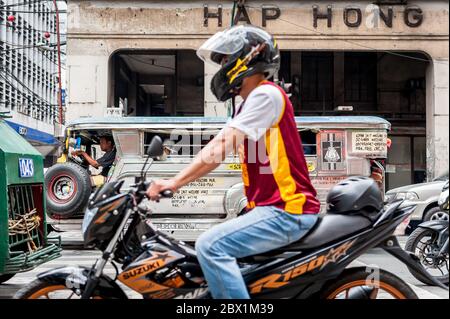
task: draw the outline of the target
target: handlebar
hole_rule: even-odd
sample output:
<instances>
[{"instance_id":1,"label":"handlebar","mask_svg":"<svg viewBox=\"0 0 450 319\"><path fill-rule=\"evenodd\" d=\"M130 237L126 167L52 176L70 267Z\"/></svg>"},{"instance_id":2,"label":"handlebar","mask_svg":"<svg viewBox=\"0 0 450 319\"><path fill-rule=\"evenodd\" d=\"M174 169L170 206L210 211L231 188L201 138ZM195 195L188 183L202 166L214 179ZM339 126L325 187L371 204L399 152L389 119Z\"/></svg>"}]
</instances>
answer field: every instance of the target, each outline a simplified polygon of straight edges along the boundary
<instances>
[{"instance_id":1,"label":"handlebar","mask_svg":"<svg viewBox=\"0 0 450 319\"><path fill-rule=\"evenodd\" d=\"M160 194L161 197L169 198L173 197L174 194L173 191L168 189L169 190L165 190L162 192Z\"/></svg>"},{"instance_id":2,"label":"handlebar","mask_svg":"<svg viewBox=\"0 0 450 319\"><path fill-rule=\"evenodd\" d=\"M139 196L143 198L147 196L146 194L146 190L147 190L151 183L146 181L138 184L130 185L132 187L138 187L138 189L136 192ZM162 198L169 198L173 197L174 194L172 190L168 189L161 192L160 191L159 197Z\"/></svg>"},{"instance_id":3,"label":"handlebar","mask_svg":"<svg viewBox=\"0 0 450 319\"><path fill-rule=\"evenodd\" d=\"M173 192L170 190L165 190L161 192L160 191L159 197L162 198L169 198L173 197ZM138 191L138 194L143 197L146 197L146 191Z\"/></svg>"}]
</instances>

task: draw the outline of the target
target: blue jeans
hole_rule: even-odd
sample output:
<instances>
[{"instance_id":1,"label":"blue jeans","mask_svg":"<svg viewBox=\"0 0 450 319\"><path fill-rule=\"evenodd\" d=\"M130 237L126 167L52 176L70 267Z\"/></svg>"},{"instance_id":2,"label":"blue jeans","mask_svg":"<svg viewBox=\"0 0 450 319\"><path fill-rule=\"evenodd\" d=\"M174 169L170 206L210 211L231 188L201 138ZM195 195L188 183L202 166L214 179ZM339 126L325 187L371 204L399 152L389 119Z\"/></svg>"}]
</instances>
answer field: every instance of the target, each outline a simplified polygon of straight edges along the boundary
<instances>
[{"instance_id":1,"label":"blue jeans","mask_svg":"<svg viewBox=\"0 0 450 319\"><path fill-rule=\"evenodd\" d=\"M317 215L313 214L294 215L272 206L259 206L244 215L220 224L203 233L198 239L195 245L198 259L208 284L209 290L214 298L221 299L249 299L249 294L236 259L258 254L279 248L298 240L310 230L317 220Z\"/></svg>"}]
</instances>

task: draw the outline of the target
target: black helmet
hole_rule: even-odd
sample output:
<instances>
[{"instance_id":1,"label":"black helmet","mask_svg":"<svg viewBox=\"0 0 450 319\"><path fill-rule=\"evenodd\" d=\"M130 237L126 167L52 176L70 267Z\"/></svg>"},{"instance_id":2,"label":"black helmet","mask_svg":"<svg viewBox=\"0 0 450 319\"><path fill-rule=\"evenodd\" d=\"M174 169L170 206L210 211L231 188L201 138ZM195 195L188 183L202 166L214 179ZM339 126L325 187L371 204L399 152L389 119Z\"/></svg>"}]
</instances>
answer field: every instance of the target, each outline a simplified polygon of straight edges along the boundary
<instances>
[{"instance_id":1,"label":"black helmet","mask_svg":"<svg viewBox=\"0 0 450 319\"><path fill-rule=\"evenodd\" d=\"M262 29L249 25L238 25L217 33L203 44L197 51L197 55L204 61L222 65L220 70L215 74L211 82L211 91L219 101L225 101L237 95L238 94L244 78L259 73L263 73L266 79L272 77L278 70L280 66L280 59L279 48L272 36Z\"/></svg>"},{"instance_id":2,"label":"black helmet","mask_svg":"<svg viewBox=\"0 0 450 319\"><path fill-rule=\"evenodd\" d=\"M366 210L367 211L380 211L383 207L383 201L381 192L376 182L372 178L356 176L346 179L340 182L330 190L327 196L327 213L343 213Z\"/></svg>"}]
</instances>

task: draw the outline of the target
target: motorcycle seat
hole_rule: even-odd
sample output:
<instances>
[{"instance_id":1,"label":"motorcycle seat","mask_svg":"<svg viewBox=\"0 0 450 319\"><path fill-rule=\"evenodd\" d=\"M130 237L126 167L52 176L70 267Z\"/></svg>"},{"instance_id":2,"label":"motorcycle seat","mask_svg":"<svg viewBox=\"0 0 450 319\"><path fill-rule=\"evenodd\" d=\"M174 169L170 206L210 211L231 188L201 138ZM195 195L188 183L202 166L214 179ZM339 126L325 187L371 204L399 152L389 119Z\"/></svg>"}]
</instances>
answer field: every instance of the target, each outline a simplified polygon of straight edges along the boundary
<instances>
[{"instance_id":1,"label":"motorcycle seat","mask_svg":"<svg viewBox=\"0 0 450 319\"><path fill-rule=\"evenodd\" d=\"M319 247L328 243L335 241L363 230L371 226L372 222L367 218L363 216L339 214L328 214L319 217L314 227L303 237L300 240L289 245L281 248L283 251L296 250L301 250Z\"/></svg>"}]
</instances>

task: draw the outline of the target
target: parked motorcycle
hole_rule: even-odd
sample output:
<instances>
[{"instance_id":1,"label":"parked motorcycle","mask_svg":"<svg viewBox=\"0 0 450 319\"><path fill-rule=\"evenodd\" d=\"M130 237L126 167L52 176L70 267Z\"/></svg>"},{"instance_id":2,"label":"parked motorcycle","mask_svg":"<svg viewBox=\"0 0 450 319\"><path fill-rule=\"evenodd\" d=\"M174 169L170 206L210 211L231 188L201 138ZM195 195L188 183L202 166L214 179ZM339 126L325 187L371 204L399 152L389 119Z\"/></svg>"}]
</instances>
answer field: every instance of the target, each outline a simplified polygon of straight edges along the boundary
<instances>
[{"instance_id":1,"label":"parked motorcycle","mask_svg":"<svg viewBox=\"0 0 450 319\"><path fill-rule=\"evenodd\" d=\"M441 220L434 220L422 223L412 232L407 241L405 249L415 254L419 258L421 263L431 276L441 283L448 285L449 281L449 232L448 228L449 224L448 220L443 219ZM447 181L442 190L438 203L440 209L448 214L449 210L449 182ZM434 284L430 280L414 270L410 268L411 273L420 281L429 285Z\"/></svg>"},{"instance_id":2,"label":"parked motorcycle","mask_svg":"<svg viewBox=\"0 0 450 319\"><path fill-rule=\"evenodd\" d=\"M367 267L346 268L349 264L371 248L379 246L437 285L445 287L428 274L415 256L402 250L393 234L397 226L414 211L414 206L400 208L401 200L375 210L372 206L382 204L381 193L373 180L365 177L352 177L336 185L330 192L327 199L329 207L327 214L319 218L315 226L304 238L287 246L260 255L243 258L238 261L252 298L338 298L361 299L379 298L416 299L417 295L405 282L395 275L384 270ZM193 248L158 231L150 222L151 212L143 205L145 201L147 163L150 157L154 158L162 154L162 140L155 136L150 145L147 160L142 170L140 180L126 193L119 193L123 182L106 183L91 196L82 227L85 244L100 249L102 254L98 261L90 268L72 266L59 268L40 274L37 279L17 292L15 298L25 299L48 298L128 298L118 284L117 280L147 298L183 298L198 299L211 297ZM108 262L114 264L121 263L121 271L116 267L116 278L112 279L103 272ZM170 190L160 194L162 198L172 197Z\"/></svg>"}]
</instances>

